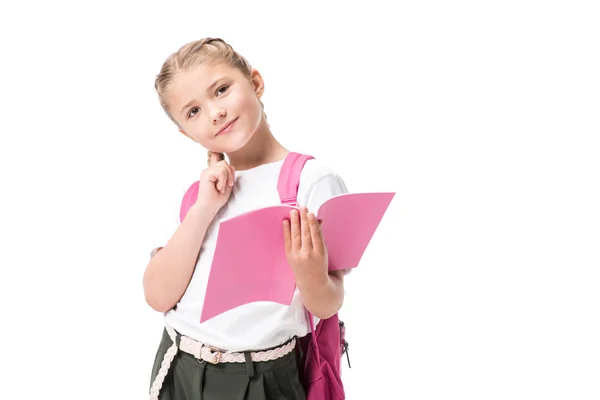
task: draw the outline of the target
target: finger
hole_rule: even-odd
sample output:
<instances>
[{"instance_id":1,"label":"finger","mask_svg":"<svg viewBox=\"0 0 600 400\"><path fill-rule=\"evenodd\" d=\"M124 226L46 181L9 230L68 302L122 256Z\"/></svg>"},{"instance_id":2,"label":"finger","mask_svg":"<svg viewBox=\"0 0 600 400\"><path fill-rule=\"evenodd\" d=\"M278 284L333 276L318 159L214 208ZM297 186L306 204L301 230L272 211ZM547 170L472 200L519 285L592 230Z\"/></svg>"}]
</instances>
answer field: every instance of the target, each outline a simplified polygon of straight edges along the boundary
<instances>
[{"instance_id":1,"label":"finger","mask_svg":"<svg viewBox=\"0 0 600 400\"><path fill-rule=\"evenodd\" d=\"M221 193L225 193L226 189L228 188L227 183L228 185L228 178L227 169L223 169L220 174L219 182L220 190Z\"/></svg>"},{"instance_id":2,"label":"finger","mask_svg":"<svg viewBox=\"0 0 600 400\"><path fill-rule=\"evenodd\" d=\"M224 157L223 153L214 152L209 150L208 153L208 166L211 167L213 166L224 159Z\"/></svg>"},{"instance_id":3,"label":"finger","mask_svg":"<svg viewBox=\"0 0 600 400\"><path fill-rule=\"evenodd\" d=\"M325 248L323 242L322 233L320 227L322 220L317 221L316 215L309 213L307 217L309 224L312 242L313 249L318 253L324 252Z\"/></svg>"},{"instance_id":4,"label":"finger","mask_svg":"<svg viewBox=\"0 0 600 400\"><path fill-rule=\"evenodd\" d=\"M291 239L292 251L296 252L300 250L302 245L301 232L300 223L297 209L293 209L290 213Z\"/></svg>"},{"instance_id":5,"label":"finger","mask_svg":"<svg viewBox=\"0 0 600 400\"><path fill-rule=\"evenodd\" d=\"M291 241L290 222L286 219L284 219L282 223L284 240L286 255L289 255L292 245L291 246Z\"/></svg>"},{"instance_id":6,"label":"finger","mask_svg":"<svg viewBox=\"0 0 600 400\"><path fill-rule=\"evenodd\" d=\"M224 186L233 186L234 178L235 174L234 173L234 167L229 165L225 160L221 160L216 164L212 167L218 168L223 171L224 175L226 179L223 183Z\"/></svg>"},{"instance_id":7,"label":"finger","mask_svg":"<svg viewBox=\"0 0 600 400\"><path fill-rule=\"evenodd\" d=\"M300 215L301 225L302 247L305 249L312 249L312 244L311 233L307 217L308 211L305 206L301 207Z\"/></svg>"},{"instance_id":8,"label":"finger","mask_svg":"<svg viewBox=\"0 0 600 400\"><path fill-rule=\"evenodd\" d=\"M229 186L233 186L235 181L235 168L234 166L230 166L228 167L229 171L228 177L229 179L229 183L228 181Z\"/></svg>"},{"instance_id":9,"label":"finger","mask_svg":"<svg viewBox=\"0 0 600 400\"><path fill-rule=\"evenodd\" d=\"M227 164L227 168L228 178L227 185L231 187L233 186L235 178L235 171L234 167Z\"/></svg>"},{"instance_id":10,"label":"finger","mask_svg":"<svg viewBox=\"0 0 600 400\"><path fill-rule=\"evenodd\" d=\"M229 165L224 161L220 161L222 162L219 162L218 166L222 173L224 177L224 179L222 183L223 188L226 188L230 186L231 176L231 172L229 168Z\"/></svg>"},{"instance_id":11,"label":"finger","mask_svg":"<svg viewBox=\"0 0 600 400\"><path fill-rule=\"evenodd\" d=\"M223 193L226 185L227 180L227 176L226 172L222 169L221 170L220 168L212 170L210 181L214 183L216 188L219 192Z\"/></svg>"}]
</instances>

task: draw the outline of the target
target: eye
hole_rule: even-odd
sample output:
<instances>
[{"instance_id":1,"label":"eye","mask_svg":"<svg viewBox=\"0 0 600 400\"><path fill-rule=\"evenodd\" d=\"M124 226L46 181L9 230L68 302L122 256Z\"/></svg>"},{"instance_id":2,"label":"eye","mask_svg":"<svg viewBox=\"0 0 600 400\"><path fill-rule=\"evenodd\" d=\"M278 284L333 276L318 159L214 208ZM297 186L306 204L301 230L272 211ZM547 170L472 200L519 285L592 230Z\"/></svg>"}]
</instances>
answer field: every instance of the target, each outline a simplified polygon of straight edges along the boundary
<instances>
[{"instance_id":1,"label":"eye","mask_svg":"<svg viewBox=\"0 0 600 400\"><path fill-rule=\"evenodd\" d=\"M188 113L188 118L190 118L194 116L194 115L200 111L199 107L193 107Z\"/></svg>"},{"instance_id":2,"label":"eye","mask_svg":"<svg viewBox=\"0 0 600 400\"><path fill-rule=\"evenodd\" d=\"M229 85L225 85L221 87L217 90L217 95L222 94L227 91L227 90L229 87Z\"/></svg>"}]
</instances>

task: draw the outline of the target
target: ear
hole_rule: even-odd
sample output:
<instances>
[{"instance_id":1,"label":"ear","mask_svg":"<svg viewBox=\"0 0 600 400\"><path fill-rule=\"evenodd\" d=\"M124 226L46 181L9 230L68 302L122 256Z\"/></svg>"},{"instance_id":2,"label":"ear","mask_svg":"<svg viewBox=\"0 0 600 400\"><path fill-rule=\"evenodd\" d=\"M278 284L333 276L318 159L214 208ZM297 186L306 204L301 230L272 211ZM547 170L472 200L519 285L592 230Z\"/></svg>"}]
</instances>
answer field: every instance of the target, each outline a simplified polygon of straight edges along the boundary
<instances>
[{"instance_id":1,"label":"ear","mask_svg":"<svg viewBox=\"0 0 600 400\"><path fill-rule=\"evenodd\" d=\"M258 98L261 98L264 92L264 82L262 77L258 70L254 69L251 72L251 81L254 88L256 94Z\"/></svg>"}]
</instances>

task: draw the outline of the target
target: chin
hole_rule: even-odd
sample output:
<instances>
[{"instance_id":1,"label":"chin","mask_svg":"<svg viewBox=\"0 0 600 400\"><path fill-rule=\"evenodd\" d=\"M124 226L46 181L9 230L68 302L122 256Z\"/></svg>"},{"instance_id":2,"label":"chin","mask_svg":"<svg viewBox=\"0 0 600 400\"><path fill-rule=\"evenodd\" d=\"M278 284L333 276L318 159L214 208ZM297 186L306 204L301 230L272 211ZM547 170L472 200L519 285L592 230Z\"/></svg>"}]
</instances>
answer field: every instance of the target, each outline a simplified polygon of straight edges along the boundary
<instances>
[{"instance_id":1,"label":"chin","mask_svg":"<svg viewBox=\"0 0 600 400\"><path fill-rule=\"evenodd\" d=\"M238 151L244 148L249 141L250 137L246 140L242 141L236 141L225 146L223 146L223 150L220 152L227 153L233 153Z\"/></svg>"},{"instance_id":2,"label":"chin","mask_svg":"<svg viewBox=\"0 0 600 400\"><path fill-rule=\"evenodd\" d=\"M242 129L238 132L234 132L230 135L226 137L225 136L221 138L224 142L220 148L222 148L221 152L226 153L232 153L242 149L248 144L252 138L255 132L249 133L245 133Z\"/></svg>"}]
</instances>

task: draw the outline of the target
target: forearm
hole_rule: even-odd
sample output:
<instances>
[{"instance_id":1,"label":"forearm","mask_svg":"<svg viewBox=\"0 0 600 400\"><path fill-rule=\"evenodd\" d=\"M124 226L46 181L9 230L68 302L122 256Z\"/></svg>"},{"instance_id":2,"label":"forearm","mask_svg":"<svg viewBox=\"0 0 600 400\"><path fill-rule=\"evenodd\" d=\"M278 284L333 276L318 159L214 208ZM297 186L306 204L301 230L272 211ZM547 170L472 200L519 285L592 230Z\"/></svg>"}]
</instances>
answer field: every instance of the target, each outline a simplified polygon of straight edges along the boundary
<instances>
[{"instance_id":1,"label":"forearm","mask_svg":"<svg viewBox=\"0 0 600 400\"><path fill-rule=\"evenodd\" d=\"M343 279L333 274L329 274L319 283L309 285L305 285L299 282L298 286L302 300L306 308L314 315L321 319L325 319L329 318L339 311L342 306L344 298L344 288Z\"/></svg>"},{"instance_id":2,"label":"forearm","mask_svg":"<svg viewBox=\"0 0 600 400\"><path fill-rule=\"evenodd\" d=\"M208 228L217 213L205 208L192 206L177 230L167 244L152 257L144 273L143 284L146 302L154 309L161 312L166 312L174 307L183 295L190 281L194 271L200 249Z\"/></svg>"}]
</instances>

